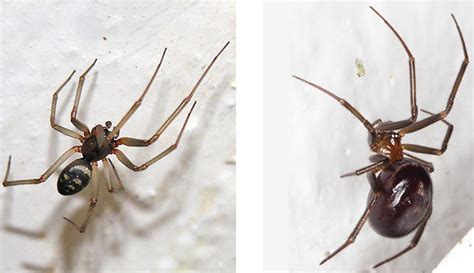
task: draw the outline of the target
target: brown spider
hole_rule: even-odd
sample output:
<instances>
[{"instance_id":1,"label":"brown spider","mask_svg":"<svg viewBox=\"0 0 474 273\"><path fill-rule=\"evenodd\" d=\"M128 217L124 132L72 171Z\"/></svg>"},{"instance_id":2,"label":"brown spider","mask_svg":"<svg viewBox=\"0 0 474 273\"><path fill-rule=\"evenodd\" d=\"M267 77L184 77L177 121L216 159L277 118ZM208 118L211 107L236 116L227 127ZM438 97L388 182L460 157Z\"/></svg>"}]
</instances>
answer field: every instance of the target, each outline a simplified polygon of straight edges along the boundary
<instances>
[{"instance_id":1,"label":"brown spider","mask_svg":"<svg viewBox=\"0 0 474 273\"><path fill-rule=\"evenodd\" d=\"M323 259L320 265L326 262L355 241L364 224L368 220L375 231L382 236L394 238L402 237L417 229L415 234L408 247L375 265L374 269L402 255L415 247L420 239L432 211L432 184L429 173L434 171L433 164L405 152L409 151L423 154L442 155L446 149L453 130L453 125L444 120L452 108L455 97L468 64L469 60L463 36L459 26L453 14L451 14L460 37L464 56L462 63L453 86L445 109L436 114L421 109L430 116L421 120L417 121L418 110L416 97L415 59L401 37L385 18L372 7L370 7L384 22L396 36L406 51L409 61L410 94L411 102L411 115L408 119L394 122L379 119L371 123L349 103L323 87L293 75L293 77L329 95L354 115L365 127L368 131L369 135L368 143L371 151L376 153L368 158L373 164L340 176L345 177L367 173L371 190L368 197L367 207L348 239L340 247ZM422 129L438 121L445 123L448 127L440 149L411 144L402 144L401 140L405 135Z\"/></svg>"},{"instance_id":2,"label":"brown spider","mask_svg":"<svg viewBox=\"0 0 474 273\"><path fill-rule=\"evenodd\" d=\"M133 163L118 149L119 145L138 147L148 146L154 143L168 127L189 102L202 81L210 69L229 43L228 41L210 63L190 92L160 127L153 136L146 140L127 137L118 138L120 130L141 104L156 76L160 68L167 49L164 50L159 63L145 89L138 99L114 128L109 120L104 125L98 124L90 130L87 126L76 118L82 90L86 75L96 63L97 58L80 77L71 114L71 122L82 134L64 127L55 122L55 117L58 94L69 81L75 73L75 70L58 89L53 95L50 119L51 126L56 130L66 135L79 140L82 144L72 147L65 152L37 179L18 180L12 181L7 181L11 163L11 155L9 159L6 173L3 183L3 187L30 184L39 184L46 181L54 171L75 153L82 153L82 157L73 161L63 169L59 176L57 186L59 193L63 195L71 195L81 191L91 182L93 186L89 209L83 223L79 225L64 216L64 219L73 225L82 234L86 229L98 200L99 178L98 161L102 161L107 177L107 185L109 192L114 192L110 179L114 179L123 191L123 186L115 167L107 156L114 153L120 162L133 171L142 171L169 154L177 148L186 125L196 103L194 102L183 124L174 144L145 163L138 166Z\"/></svg>"}]
</instances>

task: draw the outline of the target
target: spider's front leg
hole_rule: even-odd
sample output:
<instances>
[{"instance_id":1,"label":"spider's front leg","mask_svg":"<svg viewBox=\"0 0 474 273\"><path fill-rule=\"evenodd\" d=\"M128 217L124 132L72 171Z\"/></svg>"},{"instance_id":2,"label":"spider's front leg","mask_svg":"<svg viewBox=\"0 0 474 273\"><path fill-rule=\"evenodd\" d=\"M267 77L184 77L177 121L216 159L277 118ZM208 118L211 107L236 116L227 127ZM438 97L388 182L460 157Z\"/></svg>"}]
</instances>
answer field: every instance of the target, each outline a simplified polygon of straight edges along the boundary
<instances>
[{"instance_id":1,"label":"spider's front leg","mask_svg":"<svg viewBox=\"0 0 474 273\"><path fill-rule=\"evenodd\" d=\"M391 122L392 121L382 122L378 128L379 130L386 131L396 130L407 126L413 123L417 120L418 110L416 102L416 84L415 63L415 59L405 42L391 24L376 10L371 6L370 7L384 22L392 31L398 39L404 48L408 56L409 62L409 67L410 89L410 95L411 115L409 119L399 121Z\"/></svg>"},{"instance_id":2,"label":"spider's front leg","mask_svg":"<svg viewBox=\"0 0 474 273\"><path fill-rule=\"evenodd\" d=\"M438 113L410 125L401 129L399 132L402 136L409 133L415 132L424 128L434 123L444 119L449 113L454 103L454 100L460 85L464 74L466 70L469 63L469 58L466 47L464 39L460 28L455 17L451 14L453 20L456 26L461 42L463 50L464 58L462 62L455 81L448 99L445 109Z\"/></svg>"},{"instance_id":3,"label":"spider's front leg","mask_svg":"<svg viewBox=\"0 0 474 273\"><path fill-rule=\"evenodd\" d=\"M97 59L94 60L94 61L86 70L80 77L77 89L73 107L71 113L71 121L76 128L84 133L85 137L86 136L90 134L89 128L83 123L76 118L77 113L81 95L86 75L87 75L89 71L90 71L97 61Z\"/></svg>"},{"instance_id":4,"label":"spider's front leg","mask_svg":"<svg viewBox=\"0 0 474 273\"><path fill-rule=\"evenodd\" d=\"M70 80L75 73L75 69L66 80L55 92L52 97L52 101L50 119L50 123L53 129L54 129L66 135L77 139L82 142L83 138L83 136L76 132L62 126L56 123L55 119L57 102L59 93Z\"/></svg>"},{"instance_id":5,"label":"spider's front leg","mask_svg":"<svg viewBox=\"0 0 474 273\"><path fill-rule=\"evenodd\" d=\"M121 163L122 163L130 169L134 171L142 171L146 169L151 165L155 163L173 151L178 147L181 137L187 124L191 114L196 104L196 102L194 102L184 122L175 142L175 143L170 146L165 150L150 160L139 166L138 166L131 162L128 158L124 153L117 149L114 149L113 152L117 157Z\"/></svg>"},{"instance_id":6,"label":"spider's front leg","mask_svg":"<svg viewBox=\"0 0 474 273\"><path fill-rule=\"evenodd\" d=\"M140 147L143 146L148 146L156 142L161 135L175 119L186 106L189 102L200 85L203 80L210 70L218 58L225 49L229 44L231 42L227 42L225 45L218 53L207 67L197 82L194 86L191 91L181 102L178 106L155 133L153 136L146 140L126 137L118 139L118 145L122 144L128 146ZM127 117L127 121L129 116L128 116L132 109L131 109L118 125L109 135L108 140L110 140L115 134L123 125L122 123L125 123L124 119Z\"/></svg>"}]
</instances>

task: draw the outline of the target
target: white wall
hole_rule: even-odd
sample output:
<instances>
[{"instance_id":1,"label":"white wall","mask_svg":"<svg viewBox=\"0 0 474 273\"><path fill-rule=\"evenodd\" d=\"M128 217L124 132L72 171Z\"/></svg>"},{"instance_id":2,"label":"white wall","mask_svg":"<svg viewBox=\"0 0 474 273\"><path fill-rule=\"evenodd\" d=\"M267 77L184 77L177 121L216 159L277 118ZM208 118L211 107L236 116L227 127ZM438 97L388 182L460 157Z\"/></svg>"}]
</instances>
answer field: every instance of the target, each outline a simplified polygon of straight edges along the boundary
<instances>
[{"instance_id":1,"label":"white wall","mask_svg":"<svg viewBox=\"0 0 474 273\"><path fill-rule=\"evenodd\" d=\"M210 3L188 2L179 3L125 2L82 2L47 1L41 5L31 1L23 4L5 0L1 5L0 33L1 37L1 79L0 121L1 141L0 151L1 173L5 171L8 155L13 155L10 180L38 177L64 151L78 142L51 129L49 123L51 95L75 68L79 72L60 95L57 116L60 124L70 128L69 116L78 75L97 57L98 62L87 78L77 118L90 126L110 120L116 124L138 97L151 76L164 48L168 47L167 56L154 84L140 108L121 131L121 136L144 138L151 136L169 114L187 94L210 61L227 41L232 42L205 79L194 98L198 102L177 151L141 173L134 173L113 159L127 190L124 194L110 194L102 187L96 212L86 233L81 235L63 220L63 215L80 222L87 211L90 189L71 197L60 196L55 189L58 171L44 184L0 189L0 206L2 226L0 230L0 271L5 272L38 270L52 272L86 272L170 270L235 270L235 7L233 3ZM142 163L172 144L188 110L188 106L159 142L148 148L122 148L132 161Z\"/></svg>"}]
</instances>

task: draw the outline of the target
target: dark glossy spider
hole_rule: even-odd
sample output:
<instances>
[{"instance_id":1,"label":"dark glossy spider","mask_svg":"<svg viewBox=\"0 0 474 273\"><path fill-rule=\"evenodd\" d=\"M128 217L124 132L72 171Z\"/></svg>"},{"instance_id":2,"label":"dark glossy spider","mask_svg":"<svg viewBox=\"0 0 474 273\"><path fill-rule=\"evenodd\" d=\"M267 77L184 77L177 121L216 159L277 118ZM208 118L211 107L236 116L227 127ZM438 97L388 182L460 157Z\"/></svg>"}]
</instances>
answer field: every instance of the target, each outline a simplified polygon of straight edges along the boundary
<instances>
[{"instance_id":1,"label":"dark glossy spider","mask_svg":"<svg viewBox=\"0 0 474 273\"><path fill-rule=\"evenodd\" d=\"M417 121L418 110L416 100L415 59L401 37L385 18L372 7L370 7L385 23L392 31L401 43L407 53L409 61L410 92L411 104L411 115L408 119L394 122L378 119L372 124L348 102L329 91L313 83L293 75L293 77L310 85L332 97L353 114L365 127L369 132L368 143L370 148L375 154L368 158L374 164L340 176L345 177L367 173L368 178L371 189L368 196L367 207L348 239L342 245L323 260L320 265L332 258L346 247L354 242L367 219L375 231L382 236L394 238L402 237L417 229L410 245L398 253L375 265L374 269L402 255L415 247L420 239L432 211L432 184L429 173L435 171L432 163L423 160L405 152L408 151L426 154L441 155L445 152L453 130L453 125L444 120L452 108L455 97L468 64L469 60L464 39L458 24L453 14L451 14L460 37L464 54L464 58L445 108L437 114L433 114L425 110L421 110L431 116ZM405 135L422 129L438 121L447 124L448 128L440 149L411 144L402 144L401 139Z\"/></svg>"},{"instance_id":2,"label":"dark glossy spider","mask_svg":"<svg viewBox=\"0 0 474 273\"><path fill-rule=\"evenodd\" d=\"M145 163L138 166L133 163L118 149L119 145L138 147L149 146L155 142L190 101L200 84L224 49L229 45L228 41L210 63L190 92L160 127L153 136L146 140L127 137L118 138L120 130L141 104L160 68L167 49L165 48L159 63L146 87L141 95L115 127L112 129L112 123L108 120L105 125L98 124L90 130L87 126L76 118L82 90L86 75L96 63L97 58L80 77L71 114L71 121L76 128L81 131L84 135L59 125L55 121L56 106L59 93L74 75L75 70L53 95L50 121L53 128L61 133L79 140L81 145L72 147L61 155L38 179L7 181L11 163L11 155L9 159L6 173L3 183L3 187L30 184L39 184L47 180L54 171L75 153L82 153L82 157L73 161L63 169L59 176L57 185L59 193L63 195L71 195L81 191L91 182L93 186L89 209L81 226L67 218L63 218L70 223L81 233L85 232L92 215L98 199L99 179L98 161L102 161L107 178L107 187L110 192L114 191L110 180L114 179L119 186L119 190L124 188L113 163L106 157L114 153L119 161L133 171L142 171L169 154L177 148L186 125L196 103L193 104L183 124L174 144Z\"/></svg>"}]
</instances>

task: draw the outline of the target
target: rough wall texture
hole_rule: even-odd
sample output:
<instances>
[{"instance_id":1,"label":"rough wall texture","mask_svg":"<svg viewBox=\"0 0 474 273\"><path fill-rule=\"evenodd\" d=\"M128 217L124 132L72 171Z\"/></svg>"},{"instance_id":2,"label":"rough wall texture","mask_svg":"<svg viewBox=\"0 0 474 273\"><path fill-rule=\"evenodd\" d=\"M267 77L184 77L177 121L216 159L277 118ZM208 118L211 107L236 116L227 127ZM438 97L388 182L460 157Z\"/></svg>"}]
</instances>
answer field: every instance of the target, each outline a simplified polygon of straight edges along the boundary
<instances>
[{"instance_id":1,"label":"rough wall texture","mask_svg":"<svg viewBox=\"0 0 474 273\"><path fill-rule=\"evenodd\" d=\"M144 138L151 136L191 89L207 65L227 41L232 42L205 79L193 99L198 101L178 149L172 154L141 173L134 173L113 159L127 190L123 193L108 194L103 180L96 212L86 233L81 235L62 219L63 215L81 222L87 210L90 189L71 197L60 196L56 190L57 171L45 184L0 189L1 222L0 237L0 272L13 272L37 270L51 272L102 272L122 270L152 272L178 270L203 272L209 270L235 271L235 5L231 3L167 2L155 3L151 1L127 2L98 1L98 3L53 1L38 4L31 1L21 4L14 1L3 1L1 5L0 128L2 137L0 149L1 173L5 171L8 155L13 155L10 179L36 178L64 151L78 142L51 129L49 123L51 95L75 68L79 72L60 94L57 116L59 123L70 128L69 116L79 75L96 57L99 61L86 79L78 118L90 126L109 120L116 124L138 97L152 74L164 48L168 48L167 56L154 84L140 108L121 131L121 136ZM123 148L133 162L143 163L173 143L188 110L189 105L157 143L148 148Z\"/></svg>"}]
</instances>

